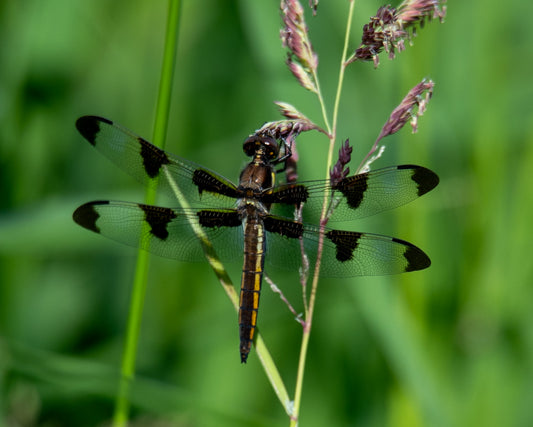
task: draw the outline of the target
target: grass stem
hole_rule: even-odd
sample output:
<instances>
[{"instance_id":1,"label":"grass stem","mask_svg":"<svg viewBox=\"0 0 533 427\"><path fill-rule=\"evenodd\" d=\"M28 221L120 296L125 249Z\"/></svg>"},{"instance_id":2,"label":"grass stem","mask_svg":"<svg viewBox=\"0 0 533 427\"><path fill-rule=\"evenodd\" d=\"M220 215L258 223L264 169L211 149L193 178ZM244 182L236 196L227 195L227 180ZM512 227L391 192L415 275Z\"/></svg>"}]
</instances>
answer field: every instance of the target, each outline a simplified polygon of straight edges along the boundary
<instances>
[{"instance_id":1,"label":"grass stem","mask_svg":"<svg viewBox=\"0 0 533 427\"><path fill-rule=\"evenodd\" d=\"M308 307L306 311L305 324L303 331L296 382L294 405L290 426L296 426L298 422L299 413L303 388L303 381L305 370L305 366L315 304L320 268L320 264L323 245L323 233L321 233L318 245L318 250ZM340 64L339 76L334 106L333 116L330 127L329 121L327 117L327 112L318 83L318 77L314 76L317 83L319 103L320 102L326 126L329 136L329 144L326 168L326 179L328 179L332 163L334 145L335 145L338 110L342 89L344 74L346 67L345 63L349 41L349 35L351 30L353 10L354 10L355 0L351 0L346 28L342 58ZM323 207L321 218L321 229L325 226L326 215L328 211L328 193L326 192L324 196Z\"/></svg>"},{"instance_id":2,"label":"grass stem","mask_svg":"<svg viewBox=\"0 0 533 427\"><path fill-rule=\"evenodd\" d=\"M135 374L135 366L139 335L148 277L149 259L148 251L139 249L133 284L132 294L130 304L126 336L122 360L120 381L113 418L113 427L120 427L126 426L129 418L130 400L130 386ZM181 0L169 0L167 24L159 90L156 108L153 137L152 141L157 146L162 148L165 141L169 115L171 95L178 39L179 20L181 4ZM155 204L157 186L148 186L145 195L145 204Z\"/></svg>"}]
</instances>

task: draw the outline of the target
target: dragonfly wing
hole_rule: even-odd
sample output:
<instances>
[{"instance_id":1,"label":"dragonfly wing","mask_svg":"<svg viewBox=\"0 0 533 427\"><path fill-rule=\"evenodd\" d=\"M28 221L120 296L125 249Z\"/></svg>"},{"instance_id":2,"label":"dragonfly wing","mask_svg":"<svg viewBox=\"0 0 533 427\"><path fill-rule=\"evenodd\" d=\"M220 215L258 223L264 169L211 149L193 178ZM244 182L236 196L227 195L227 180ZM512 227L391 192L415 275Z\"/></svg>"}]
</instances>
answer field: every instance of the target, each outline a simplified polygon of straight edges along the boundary
<instances>
[{"instance_id":1,"label":"dragonfly wing","mask_svg":"<svg viewBox=\"0 0 533 427\"><path fill-rule=\"evenodd\" d=\"M386 275L426 269L431 263L429 257L420 249L407 241L382 235L330 229L325 229L323 233L323 250L320 275L326 277L341 277ZM294 232L276 232L276 227L269 227L266 258L267 264L286 269L297 270L303 265L302 254L307 256L310 268L314 268L316 262L321 232L319 227L308 225L303 225L285 218L274 217L278 230L299 230Z\"/></svg>"},{"instance_id":2,"label":"dragonfly wing","mask_svg":"<svg viewBox=\"0 0 533 427\"><path fill-rule=\"evenodd\" d=\"M164 151L134 133L110 120L95 116L83 116L77 120L76 127L85 139L99 151L124 171L145 185L153 185L157 182L159 186L171 196L176 197L176 187L181 192L192 206L205 205L209 206L228 207L234 204L235 200L229 197L224 197L205 191L202 194L194 183L195 175L208 176L211 182L215 182L222 193L227 194L234 192L236 187L231 181L216 173L195 163Z\"/></svg>"},{"instance_id":3,"label":"dragonfly wing","mask_svg":"<svg viewBox=\"0 0 533 427\"><path fill-rule=\"evenodd\" d=\"M309 197L306 204L309 211L320 212L323 199L323 192L327 190L338 204L331 217L331 221L343 221L363 218L404 205L427 193L437 186L439 179L435 173L424 167L413 165L400 165L380 169L352 176L347 177L334 186L328 181L316 181L307 183Z\"/></svg>"},{"instance_id":4,"label":"dragonfly wing","mask_svg":"<svg viewBox=\"0 0 533 427\"><path fill-rule=\"evenodd\" d=\"M73 214L74 221L85 228L114 240L134 247L138 247L157 255L182 261L194 262L205 261L204 251L198 236L192 228L191 224L202 230L213 245L218 256L225 262L234 262L242 259L243 244L242 227L234 226L214 226L212 221L210 225L206 226L206 221L202 221L196 210L187 210L179 208L168 208L125 202L103 201L95 201L80 206ZM233 216L236 211L229 209L224 210L215 210L223 216Z\"/></svg>"}]
</instances>

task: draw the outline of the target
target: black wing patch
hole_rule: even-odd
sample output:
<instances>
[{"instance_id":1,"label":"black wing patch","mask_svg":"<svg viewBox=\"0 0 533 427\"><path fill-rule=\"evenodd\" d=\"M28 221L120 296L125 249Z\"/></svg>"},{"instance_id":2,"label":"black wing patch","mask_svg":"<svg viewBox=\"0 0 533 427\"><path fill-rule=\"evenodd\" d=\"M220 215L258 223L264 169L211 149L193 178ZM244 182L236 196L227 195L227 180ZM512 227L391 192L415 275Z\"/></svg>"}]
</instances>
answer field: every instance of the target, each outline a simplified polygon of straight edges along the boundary
<instances>
[{"instance_id":1,"label":"black wing patch","mask_svg":"<svg viewBox=\"0 0 533 427\"><path fill-rule=\"evenodd\" d=\"M154 145L142 138L140 136L138 139L140 146L140 153L146 173L151 178L157 177L160 173L162 166L170 164L170 161L165 152Z\"/></svg>"},{"instance_id":2,"label":"black wing patch","mask_svg":"<svg viewBox=\"0 0 533 427\"><path fill-rule=\"evenodd\" d=\"M89 142L94 146L96 145L96 137L100 132L100 122L105 123L112 126L113 122L107 119L103 118L99 118L99 120L94 120L94 116L84 116L79 118L76 122L76 127L82 136Z\"/></svg>"},{"instance_id":3,"label":"black wing patch","mask_svg":"<svg viewBox=\"0 0 533 427\"><path fill-rule=\"evenodd\" d=\"M411 178L417 185L417 194L419 197L427 193L437 186L439 182L439 178L435 173L428 169L423 167L417 166L405 165L397 166L399 170L405 169L409 169L413 172Z\"/></svg>"},{"instance_id":4,"label":"black wing patch","mask_svg":"<svg viewBox=\"0 0 533 427\"><path fill-rule=\"evenodd\" d=\"M174 220L177 216L176 212L171 209L148 205L140 204L137 206L144 212L145 216L144 220L150 227L150 233L155 237L163 241L167 239L169 235L168 227L172 220Z\"/></svg>"},{"instance_id":5,"label":"black wing patch","mask_svg":"<svg viewBox=\"0 0 533 427\"><path fill-rule=\"evenodd\" d=\"M266 230L272 233L275 233L281 236L293 239L297 239L303 237L304 227L300 222L290 220L286 218L270 215L266 215L264 219L263 219Z\"/></svg>"},{"instance_id":6,"label":"black wing patch","mask_svg":"<svg viewBox=\"0 0 533 427\"><path fill-rule=\"evenodd\" d=\"M100 233L100 230L96 224L99 217L99 213L93 206L98 205L108 204L108 201L93 201L85 204L77 208L73 214L73 220L79 225L83 227L96 233Z\"/></svg>"},{"instance_id":7,"label":"black wing patch","mask_svg":"<svg viewBox=\"0 0 533 427\"><path fill-rule=\"evenodd\" d=\"M341 262L345 262L354 259L354 252L357 247L362 234L357 232L352 232L337 230L330 230L324 236L331 241L335 245L336 249L336 259Z\"/></svg>"}]
</instances>

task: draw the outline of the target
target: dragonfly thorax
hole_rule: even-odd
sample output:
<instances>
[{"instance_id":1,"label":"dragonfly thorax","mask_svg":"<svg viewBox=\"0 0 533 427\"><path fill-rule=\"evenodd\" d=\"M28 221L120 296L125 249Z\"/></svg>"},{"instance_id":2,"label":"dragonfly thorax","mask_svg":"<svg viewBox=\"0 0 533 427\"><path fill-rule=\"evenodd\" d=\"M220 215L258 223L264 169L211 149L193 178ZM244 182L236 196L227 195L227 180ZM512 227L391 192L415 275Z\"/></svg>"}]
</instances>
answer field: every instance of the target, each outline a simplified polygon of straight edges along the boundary
<instances>
[{"instance_id":1,"label":"dragonfly thorax","mask_svg":"<svg viewBox=\"0 0 533 427\"><path fill-rule=\"evenodd\" d=\"M246 197L254 197L263 193L265 189L269 189L273 187L275 179L274 174L274 169L270 163L251 161L243 170L240 176L238 189L244 192Z\"/></svg>"}]
</instances>

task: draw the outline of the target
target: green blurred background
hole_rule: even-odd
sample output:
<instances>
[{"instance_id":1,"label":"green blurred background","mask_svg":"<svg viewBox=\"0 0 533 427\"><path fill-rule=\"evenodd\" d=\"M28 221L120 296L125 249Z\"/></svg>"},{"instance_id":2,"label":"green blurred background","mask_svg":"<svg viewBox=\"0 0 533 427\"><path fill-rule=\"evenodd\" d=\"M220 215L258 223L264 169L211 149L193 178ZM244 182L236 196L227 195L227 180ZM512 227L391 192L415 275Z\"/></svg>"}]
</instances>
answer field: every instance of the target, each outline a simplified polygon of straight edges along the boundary
<instances>
[{"instance_id":1,"label":"green blurred background","mask_svg":"<svg viewBox=\"0 0 533 427\"><path fill-rule=\"evenodd\" d=\"M446 23L431 22L393 62L382 56L378 71L369 63L352 65L347 71L338 130L339 139L349 138L355 146L354 168L369 149L385 120L409 89L426 76L436 81L435 94L415 136L407 129L388 139L389 148L374 167L405 163L423 164L440 174L441 184L431 194L394 212L348 226L353 230L385 233L414 242L430 255L434 264L426 271L392 277L321 281L305 379L301 418L301 426L528 426L533 424L533 270L531 238L533 141L531 66L533 37L526 19L533 11L531 2L449 1ZM1 1L0 7L0 426L106 426L113 411L136 252L75 226L70 215L79 204L96 199L143 200L143 188L94 151L75 130L74 122L80 115L95 114L113 119L150 140L161 64L167 1ZM288 421L253 351L246 366L239 364L237 317L207 264L187 264L152 258L133 395L133 426L261 426L288 425ZM183 1L179 48L167 149L236 179L245 159L241 149L243 139L266 121L279 119L273 100L288 101L320 123L319 107L314 97L299 86L284 65L285 54L279 43L279 1ZM279 298L265 285L259 321L262 333L292 396L302 330ZM320 77L330 110L335 89L348 1L321 1L317 18L306 12L313 43L320 59ZM326 139L309 134L299 138L301 179L323 179ZM382 3L374 0L358 0L350 47L357 48L362 26ZM297 275L271 271L271 276L301 312L302 308ZM239 282L239 264L229 269L234 281Z\"/></svg>"}]
</instances>

